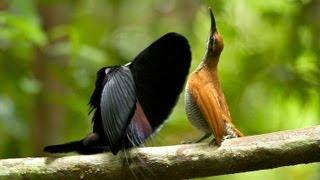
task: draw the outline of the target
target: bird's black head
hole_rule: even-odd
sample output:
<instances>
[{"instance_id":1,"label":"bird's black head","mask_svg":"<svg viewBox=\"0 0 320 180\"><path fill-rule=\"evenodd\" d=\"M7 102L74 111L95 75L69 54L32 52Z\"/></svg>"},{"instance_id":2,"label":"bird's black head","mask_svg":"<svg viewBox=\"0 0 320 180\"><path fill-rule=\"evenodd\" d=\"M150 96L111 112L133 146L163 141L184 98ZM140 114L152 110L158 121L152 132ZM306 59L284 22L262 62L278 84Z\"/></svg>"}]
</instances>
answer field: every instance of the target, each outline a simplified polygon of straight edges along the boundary
<instances>
[{"instance_id":1,"label":"bird's black head","mask_svg":"<svg viewBox=\"0 0 320 180\"><path fill-rule=\"evenodd\" d=\"M219 34L217 30L215 18L211 9L210 7L209 9L210 17L211 21L211 25L210 34L208 41L207 50L207 54L210 56L214 56L218 57L221 53L223 49L224 45L223 44L223 39L221 35Z\"/></svg>"}]
</instances>

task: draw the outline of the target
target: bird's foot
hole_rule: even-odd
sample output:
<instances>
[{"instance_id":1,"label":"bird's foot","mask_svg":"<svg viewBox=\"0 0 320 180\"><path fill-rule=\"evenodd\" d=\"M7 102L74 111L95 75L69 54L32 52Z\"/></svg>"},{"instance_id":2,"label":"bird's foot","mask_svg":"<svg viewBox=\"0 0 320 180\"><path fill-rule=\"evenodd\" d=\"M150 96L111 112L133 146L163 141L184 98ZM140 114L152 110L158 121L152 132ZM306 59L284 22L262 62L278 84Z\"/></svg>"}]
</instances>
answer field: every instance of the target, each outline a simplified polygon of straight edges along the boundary
<instances>
[{"instance_id":1,"label":"bird's foot","mask_svg":"<svg viewBox=\"0 0 320 180\"><path fill-rule=\"evenodd\" d=\"M231 135L227 135L223 137L223 140L235 138L235 136Z\"/></svg>"},{"instance_id":2,"label":"bird's foot","mask_svg":"<svg viewBox=\"0 0 320 180\"><path fill-rule=\"evenodd\" d=\"M218 139L214 137L210 142L209 145L210 146L214 145L212 146L218 146L219 147L223 141L223 139Z\"/></svg>"},{"instance_id":3,"label":"bird's foot","mask_svg":"<svg viewBox=\"0 0 320 180\"><path fill-rule=\"evenodd\" d=\"M206 139L212 134L204 134L204 135L199 138L199 139L192 141L182 141L181 144L189 144L198 143L204 140L205 139Z\"/></svg>"},{"instance_id":4,"label":"bird's foot","mask_svg":"<svg viewBox=\"0 0 320 180\"><path fill-rule=\"evenodd\" d=\"M181 141L180 144L192 144L193 142L194 141L190 141L186 140L188 141Z\"/></svg>"},{"instance_id":5,"label":"bird's foot","mask_svg":"<svg viewBox=\"0 0 320 180\"><path fill-rule=\"evenodd\" d=\"M209 146L218 146L218 144L215 138L214 138L209 142Z\"/></svg>"},{"instance_id":6,"label":"bird's foot","mask_svg":"<svg viewBox=\"0 0 320 180\"><path fill-rule=\"evenodd\" d=\"M209 142L209 146L215 146L216 144L216 143L215 139L213 139Z\"/></svg>"}]
</instances>

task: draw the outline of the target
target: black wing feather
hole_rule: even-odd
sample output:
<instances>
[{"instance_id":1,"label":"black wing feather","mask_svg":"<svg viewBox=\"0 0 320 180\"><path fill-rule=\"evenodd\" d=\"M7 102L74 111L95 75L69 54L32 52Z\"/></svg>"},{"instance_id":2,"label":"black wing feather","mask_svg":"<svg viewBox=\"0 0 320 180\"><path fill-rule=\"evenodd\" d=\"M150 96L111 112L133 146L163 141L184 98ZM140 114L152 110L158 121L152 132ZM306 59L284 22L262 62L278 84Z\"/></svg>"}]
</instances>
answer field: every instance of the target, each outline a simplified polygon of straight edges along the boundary
<instances>
[{"instance_id":1,"label":"black wing feather","mask_svg":"<svg viewBox=\"0 0 320 180\"><path fill-rule=\"evenodd\" d=\"M95 88L90 98L89 104L90 108L89 110L89 114L95 109L100 107L100 101L103 87L105 83L106 73L106 69L107 71L113 67L102 67L97 73L97 78L95 84Z\"/></svg>"},{"instance_id":2,"label":"black wing feather","mask_svg":"<svg viewBox=\"0 0 320 180\"><path fill-rule=\"evenodd\" d=\"M183 88L189 69L191 61L191 54L190 47L186 38L176 33L168 33L153 43L139 54L129 66L133 75L136 85L138 99L153 128L157 128L169 116L178 99L179 95Z\"/></svg>"},{"instance_id":3,"label":"black wing feather","mask_svg":"<svg viewBox=\"0 0 320 180\"><path fill-rule=\"evenodd\" d=\"M121 144L121 141L126 133L126 129L132 117L135 110L135 105L137 100L136 95L135 88L135 84L130 69L124 66L122 66L112 72L107 76L107 80L103 88L101 98L100 106L102 123L103 129L107 139L110 144L110 148L113 153L117 153Z\"/></svg>"}]
</instances>

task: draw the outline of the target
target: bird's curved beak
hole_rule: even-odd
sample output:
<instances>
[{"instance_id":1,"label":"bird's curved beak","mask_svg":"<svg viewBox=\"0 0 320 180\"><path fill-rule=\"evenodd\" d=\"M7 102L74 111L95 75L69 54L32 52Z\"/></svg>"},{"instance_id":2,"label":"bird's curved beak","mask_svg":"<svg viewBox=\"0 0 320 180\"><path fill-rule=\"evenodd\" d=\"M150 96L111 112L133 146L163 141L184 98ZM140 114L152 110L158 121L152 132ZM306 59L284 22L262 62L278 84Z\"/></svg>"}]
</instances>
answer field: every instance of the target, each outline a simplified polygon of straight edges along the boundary
<instances>
[{"instance_id":1,"label":"bird's curved beak","mask_svg":"<svg viewBox=\"0 0 320 180\"><path fill-rule=\"evenodd\" d=\"M211 7L208 8L209 10L211 22L211 32L212 34L216 32L217 32L216 24L214 15L213 14Z\"/></svg>"}]
</instances>

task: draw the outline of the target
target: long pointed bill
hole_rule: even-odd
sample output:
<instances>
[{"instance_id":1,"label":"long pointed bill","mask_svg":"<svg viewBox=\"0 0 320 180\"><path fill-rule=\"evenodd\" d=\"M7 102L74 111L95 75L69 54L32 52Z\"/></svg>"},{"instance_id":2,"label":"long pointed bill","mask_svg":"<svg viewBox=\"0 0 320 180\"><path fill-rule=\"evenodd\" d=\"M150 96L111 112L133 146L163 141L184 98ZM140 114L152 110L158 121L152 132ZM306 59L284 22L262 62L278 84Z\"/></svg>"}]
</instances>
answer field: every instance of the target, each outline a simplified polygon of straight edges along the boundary
<instances>
[{"instance_id":1,"label":"long pointed bill","mask_svg":"<svg viewBox=\"0 0 320 180\"><path fill-rule=\"evenodd\" d=\"M211 32L212 34L217 31L215 19L211 8L209 6L209 10L211 22Z\"/></svg>"}]
</instances>

